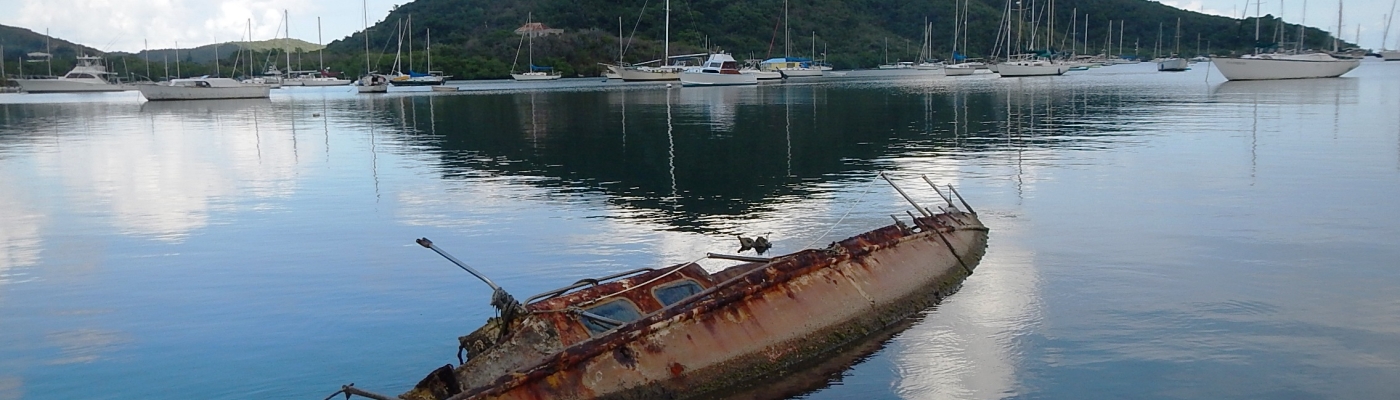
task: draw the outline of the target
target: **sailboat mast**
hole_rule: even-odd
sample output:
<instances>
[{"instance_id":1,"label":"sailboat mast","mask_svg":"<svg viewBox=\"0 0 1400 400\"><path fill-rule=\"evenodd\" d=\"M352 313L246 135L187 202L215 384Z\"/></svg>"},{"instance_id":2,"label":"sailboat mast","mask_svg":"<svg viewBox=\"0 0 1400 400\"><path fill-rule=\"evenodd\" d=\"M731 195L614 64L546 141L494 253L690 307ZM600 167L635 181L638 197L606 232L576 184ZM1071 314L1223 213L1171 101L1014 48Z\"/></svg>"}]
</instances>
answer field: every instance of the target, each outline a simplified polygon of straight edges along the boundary
<instances>
[{"instance_id":1,"label":"sailboat mast","mask_svg":"<svg viewBox=\"0 0 1400 400\"><path fill-rule=\"evenodd\" d=\"M666 0L665 5L665 13L666 15L665 22L664 39L665 43L663 47L664 51L662 62L662 66L669 65L669 0Z\"/></svg>"},{"instance_id":2,"label":"sailboat mast","mask_svg":"<svg viewBox=\"0 0 1400 400\"><path fill-rule=\"evenodd\" d=\"M1162 36L1162 24L1163 23L1159 22L1159 33L1156 44L1154 47L1154 58L1160 58L1160 43Z\"/></svg>"},{"instance_id":3,"label":"sailboat mast","mask_svg":"<svg viewBox=\"0 0 1400 400\"><path fill-rule=\"evenodd\" d=\"M284 38L284 47L290 43L289 30L289 25L290 23L288 11L284 8L284 20L285 22L284 27L285 31ZM287 75L290 76L291 69L290 58L290 51L283 47L284 54L286 55L286 61Z\"/></svg>"},{"instance_id":4,"label":"sailboat mast","mask_svg":"<svg viewBox=\"0 0 1400 400\"><path fill-rule=\"evenodd\" d=\"M430 28L425 28L426 34L426 44L425 48L426 56L426 72L431 73L431 33Z\"/></svg>"},{"instance_id":5,"label":"sailboat mast","mask_svg":"<svg viewBox=\"0 0 1400 400\"><path fill-rule=\"evenodd\" d=\"M785 45L784 50L784 56L786 57L791 55L790 42L790 29L789 24L788 5L788 1L784 0L784 41Z\"/></svg>"},{"instance_id":6,"label":"sailboat mast","mask_svg":"<svg viewBox=\"0 0 1400 400\"><path fill-rule=\"evenodd\" d=\"M1392 7L1388 15L1387 20L1383 33L1381 46L1383 51L1387 49L1386 42L1389 38L1389 31L1394 18L1394 16L1397 0L1392 0Z\"/></svg>"},{"instance_id":7,"label":"sailboat mast","mask_svg":"<svg viewBox=\"0 0 1400 400\"><path fill-rule=\"evenodd\" d=\"M533 64L533 35L527 31L528 48L527 52L528 60L530 67L530 71L526 72L533 72L534 65ZM532 21L532 13L527 13L527 26L529 26Z\"/></svg>"},{"instance_id":8,"label":"sailboat mast","mask_svg":"<svg viewBox=\"0 0 1400 400\"><path fill-rule=\"evenodd\" d=\"M1125 20L1120 20L1119 31L1118 46L1118 50L1120 57L1123 50L1123 44L1122 44L1124 36L1124 28Z\"/></svg>"},{"instance_id":9,"label":"sailboat mast","mask_svg":"<svg viewBox=\"0 0 1400 400\"><path fill-rule=\"evenodd\" d=\"M1335 53L1337 49L1337 46L1341 46L1341 0L1337 0L1337 35L1334 35L1331 39L1331 49Z\"/></svg>"},{"instance_id":10,"label":"sailboat mast","mask_svg":"<svg viewBox=\"0 0 1400 400\"><path fill-rule=\"evenodd\" d=\"M322 72L325 71L324 67L323 50L321 31L321 19L318 15L317 19L318 31L318 47L322 47L321 49L318 49L318 70Z\"/></svg>"},{"instance_id":11,"label":"sailboat mast","mask_svg":"<svg viewBox=\"0 0 1400 400\"><path fill-rule=\"evenodd\" d=\"M50 40L51 36L48 28L46 28L45 38L46 46L46 58L48 66L48 75L53 77L52 66L52 53L50 47ZM177 43L177 64L178 62L178 41ZM178 63L177 68L178 70Z\"/></svg>"},{"instance_id":12,"label":"sailboat mast","mask_svg":"<svg viewBox=\"0 0 1400 400\"><path fill-rule=\"evenodd\" d=\"M367 21L367 0L362 0L362 15L364 27L362 33L364 37L365 47L366 71L366 76L372 74L370 61L369 44L369 37Z\"/></svg>"},{"instance_id":13,"label":"sailboat mast","mask_svg":"<svg viewBox=\"0 0 1400 400\"><path fill-rule=\"evenodd\" d=\"M1182 19L1178 18L1176 32L1176 39L1174 57L1179 57L1180 51L1180 30L1181 20Z\"/></svg>"}]
</instances>

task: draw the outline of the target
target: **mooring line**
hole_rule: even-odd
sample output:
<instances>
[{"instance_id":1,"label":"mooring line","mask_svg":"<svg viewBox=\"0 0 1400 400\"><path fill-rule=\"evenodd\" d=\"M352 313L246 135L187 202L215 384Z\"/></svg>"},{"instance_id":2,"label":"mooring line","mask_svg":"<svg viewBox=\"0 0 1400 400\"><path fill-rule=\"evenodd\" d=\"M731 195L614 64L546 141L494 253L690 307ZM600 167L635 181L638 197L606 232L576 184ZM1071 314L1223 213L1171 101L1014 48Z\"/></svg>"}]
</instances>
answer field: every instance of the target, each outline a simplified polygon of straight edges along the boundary
<instances>
[{"instance_id":1,"label":"mooring line","mask_svg":"<svg viewBox=\"0 0 1400 400\"><path fill-rule=\"evenodd\" d=\"M866 184L861 194L842 216L825 231L819 236L807 244L798 249L807 249L814 245L820 241L844 221L863 200L863 199L876 179L871 179Z\"/></svg>"}]
</instances>

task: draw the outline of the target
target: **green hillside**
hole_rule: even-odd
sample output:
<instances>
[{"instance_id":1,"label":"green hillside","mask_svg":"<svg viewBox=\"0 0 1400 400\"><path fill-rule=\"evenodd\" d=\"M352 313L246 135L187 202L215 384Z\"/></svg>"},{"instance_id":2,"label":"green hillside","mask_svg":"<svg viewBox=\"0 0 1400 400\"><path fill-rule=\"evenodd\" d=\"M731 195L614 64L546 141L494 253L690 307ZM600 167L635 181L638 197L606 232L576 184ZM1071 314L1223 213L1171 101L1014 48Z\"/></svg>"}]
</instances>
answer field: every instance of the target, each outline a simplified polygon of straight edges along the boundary
<instances>
[{"instance_id":1,"label":"green hillside","mask_svg":"<svg viewBox=\"0 0 1400 400\"><path fill-rule=\"evenodd\" d=\"M206 45L193 48L184 48L178 49L178 56L181 60L186 62L207 63L214 59L216 54L221 58L229 58L234 57L237 51L251 49L257 52L266 52L270 50L285 51L294 54L312 53L325 47L297 39L279 39L248 42L228 42ZM173 61L176 57L176 49L153 49L134 53L114 52L113 56L123 56L128 55L140 58L148 58L153 61L168 58ZM285 60L281 63L285 65Z\"/></svg>"},{"instance_id":2,"label":"green hillside","mask_svg":"<svg viewBox=\"0 0 1400 400\"><path fill-rule=\"evenodd\" d=\"M388 72L395 58L397 24L411 20L412 58L404 51L404 69L426 70L425 42L431 30L433 68L459 79L506 78L514 61L521 70L527 62L514 29L524 24L529 13L534 21L565 31L560 35L540 37L534 40L534 64L552 66L569 76L579 74L595 76L603 72L598 63L617 61L619 17L624 31L627 63L655 60L662 56L663 0L416 0L397 7L369 29L372 70ZM954 0L789 0L792 56L823 58L821 53L838 68L870 68L885 61L911 61L917 55L925 19L932 23L934 53L945 58L951 52ZM1147 0L1061 0L1055 3L1055 47L1083 49L1086 36L1090 54L1103 51L1111 19L1116 47L1122 20L1124 54L1132 54L1136 43L1140 55L1151 57L1160 24L1165 26L1164 45L1171 43L1177 19L1181 19L1183 54L1195 55L1198 36L1202 53L1226 55L1244 53L1255 47L1253 18L1241 20L1190 12ZM734 54L739 59L783 56L782 0L725 1L709 0L672 0L671 5L671 54L703 53L706 43ZM177 60L172 49L152 50L135 54L115 53L108 56L109 69L130 80L151 76L215 74L240 76L261 71L274 60L285 71L285 50L293 52L292 69L314 69L317 64L316 45L301 40L255 42L251 64L246 52L234 54L242 43L219 44L220 65L213 65L214 45L181 50ZM970 0L968 48L964 52L975 58L991 54L1006 3L999 0ZM356 76L366 71L364 32L358 32L326 46L326 66ZM18 56L42 47L44 36L24 29L0 26L0 39L5 41L6 70L14 75ZM66 72L74 54L92 49L54 39L55 73ZM1330 34L1309 27L1305 48L1331 48ZM1270 16L1261 17L1261 42L1273 43L1279 20ZM1026 3L1040 11L1023 13L1023 21L1044 20L1044 4ZM1297 25L1286 25L1287 41L1296 40ZM1072 40L1065 37L1071 28L1079 32ZM1083 32L1085 14L1088 18L1088 33ZM1036 33L1044 38L1044 23Z\"/></svg>"},{"instance_id":3,"label":"green hillside","mask_svg":"<svg viewBox=\"0 0 1400 400\"><path fill-rule=\"evenodd\" d=\"M569 0L466 1L456 0L417 0L395 8L384 20L370 27L371 51L376 54L377 71L385 71L393 60L395 24L412 16L416 69L423 69L422 42L430 28L434 45L434 68L461 78L504 77L516 53L519 38L511 31L525 23L527 13L532 13L534 21L565 30L564 34L535 40L536 64L552 65L568 74L596 75L600 70L596 63L617 60L619 16L627 37L637 31L624 59L632 63L660 58L664 25L662 3L653 1ZM839 68L868 68L885 61L887 40L889 60L912 60L917 54L925 17L933 24L934 53L946 56L951 50L954 0L794 0L789 3L792 55L810 57L814 32L816 53L829 52L829 60ZM1125 53L1137 42L1144 55L1150 56L1160 23L1173 27L1182 18L1183 53L1194 53L1198 33L1203 53L1207 44L1216 55L1247 51L1253 47L1254 21L1206 15L1143 0L1063 0L1056 3L1057 37L1063 37L1075 19L1082 49L1083 14L1089 14L1088 42L1091 49L1101 49L1108 34L1108 20L1123 20ZM729 1L704 0L676 0L671 2L672 54L701 52L706 40L742 59L784 55L780 21L784 4L781 0ZM971 0L969 55L985 56L992 50L1005 3L997 0ZM348 71L364 71L364 37L358 33L328 44L328 54L334 54L336 68ZM1330 47L1329 34L1311 28L1307 34L1309 47ZM1267 16L1261 19L1267 42L1278 20ZM1296 33L1296 26L1289 25L1290 36ZM1115 47L1119 34L1114 22ZM646 12L638 19L645 3Z\"/></svg>"}]
</instances>

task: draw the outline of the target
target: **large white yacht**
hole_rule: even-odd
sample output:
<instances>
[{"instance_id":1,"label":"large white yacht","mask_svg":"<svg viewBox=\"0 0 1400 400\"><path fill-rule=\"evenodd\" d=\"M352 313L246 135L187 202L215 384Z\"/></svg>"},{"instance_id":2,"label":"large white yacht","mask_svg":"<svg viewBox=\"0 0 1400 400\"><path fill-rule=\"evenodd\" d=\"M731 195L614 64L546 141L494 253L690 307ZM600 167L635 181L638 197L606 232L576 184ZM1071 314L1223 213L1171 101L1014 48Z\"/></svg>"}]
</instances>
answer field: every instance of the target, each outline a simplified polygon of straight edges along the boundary
<instances>
[{"instance_id":1,"label":"large white yacht","mask_svg":"<svg viewBox=\"0 0 1400 400\"><path fill-rule=\"evenodd\" d=\"M263 84L244 83L228 78L220 78L198 77L200 78L177 79L157 84L151 84L135 85L145 98L151 101L174 100L236 99L255 98L269 98L271 86Z\"/></svg>"},{"instance_id":2,"label":"large white yacht","mask_svg":"<svg viewBox=\"0 0 1400 400\"><path fill-rule=\"evenodd\" d=\"M108 81L104 76L110 74L101 63L102 58L93 56L81 56L77 58L78 64L73 69L63 76L55 79L15 79L14 81L20 85L22 91L30 93L96 92L110 92L131 90L135 89L132 85L114 84Z\"/></svg>"}]
</instances>

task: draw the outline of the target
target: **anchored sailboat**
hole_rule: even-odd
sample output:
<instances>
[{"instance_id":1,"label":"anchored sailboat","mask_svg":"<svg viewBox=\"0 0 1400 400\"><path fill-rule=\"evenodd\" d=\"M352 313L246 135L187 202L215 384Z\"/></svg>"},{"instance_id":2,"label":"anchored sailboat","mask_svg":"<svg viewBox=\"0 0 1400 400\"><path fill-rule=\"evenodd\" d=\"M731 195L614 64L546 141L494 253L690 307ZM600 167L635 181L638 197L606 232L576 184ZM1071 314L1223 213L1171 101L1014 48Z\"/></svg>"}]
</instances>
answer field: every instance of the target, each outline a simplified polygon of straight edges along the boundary
<instances>
[{"instance_id":1,"label":"anchored sailboat","mask_svg":"<svg viewBox=\"0 0 1400 400\"><path fill-rule=\"evenodd\" d=\"M554 71L552 67L542 66L537 66L533 64L533 38L537 34L528 28L533 28L532 17L532 12L527 15L526 31L522 34L521 41L528 41L528 54L529 70L522 73L514 73L516 62L518 61L519 47L517 48L516 59L512 64L512 71L511 75L514 80L519 81L552 80L560 79L563 75Z\"/></svg>"}]
</instances>

